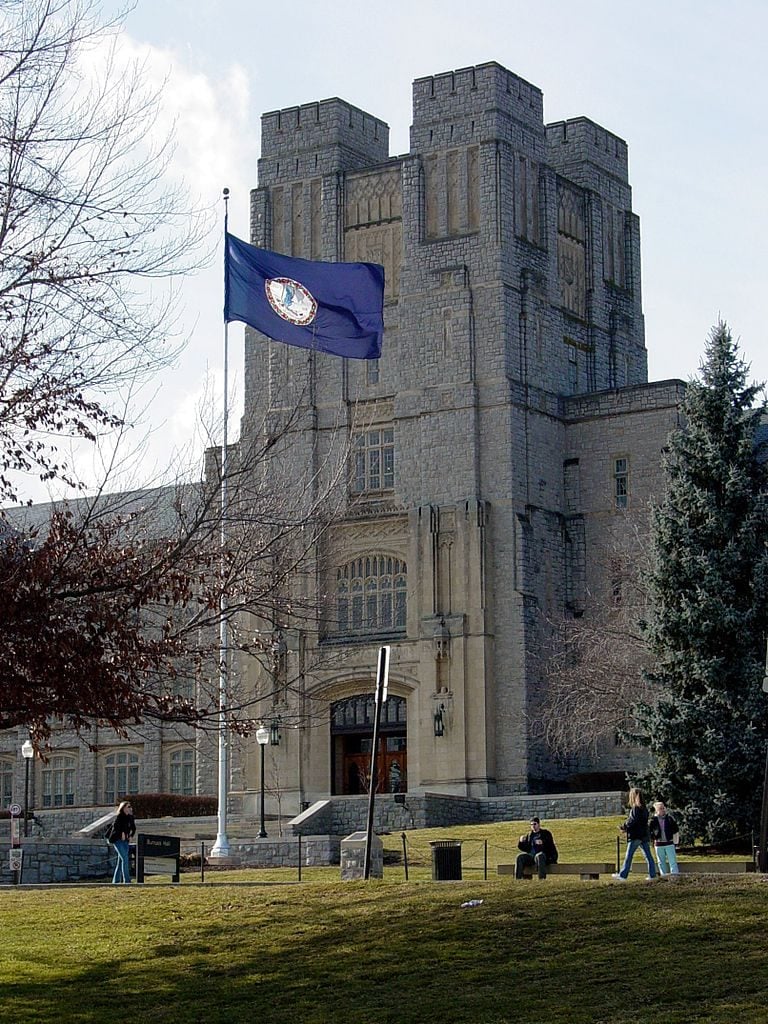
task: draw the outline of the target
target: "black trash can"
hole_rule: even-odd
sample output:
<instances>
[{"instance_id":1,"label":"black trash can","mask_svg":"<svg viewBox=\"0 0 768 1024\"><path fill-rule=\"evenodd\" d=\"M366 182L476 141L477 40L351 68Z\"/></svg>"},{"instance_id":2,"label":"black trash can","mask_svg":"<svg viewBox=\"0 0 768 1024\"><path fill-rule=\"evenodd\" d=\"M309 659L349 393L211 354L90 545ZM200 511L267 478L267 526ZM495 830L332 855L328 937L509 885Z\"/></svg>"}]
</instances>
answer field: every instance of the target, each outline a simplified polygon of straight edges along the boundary
<instances>
[{"instance_id":1,"label":"black trash can","mask_svg":"<svg viewBox=\"0 0 768 1024\"><path fill-rule=\"evenodd\" d=\"M462 880L461 841L453 840L431 841L432 853L432 879L436 881L447 880Z\"/></svg>"}]
</instances>

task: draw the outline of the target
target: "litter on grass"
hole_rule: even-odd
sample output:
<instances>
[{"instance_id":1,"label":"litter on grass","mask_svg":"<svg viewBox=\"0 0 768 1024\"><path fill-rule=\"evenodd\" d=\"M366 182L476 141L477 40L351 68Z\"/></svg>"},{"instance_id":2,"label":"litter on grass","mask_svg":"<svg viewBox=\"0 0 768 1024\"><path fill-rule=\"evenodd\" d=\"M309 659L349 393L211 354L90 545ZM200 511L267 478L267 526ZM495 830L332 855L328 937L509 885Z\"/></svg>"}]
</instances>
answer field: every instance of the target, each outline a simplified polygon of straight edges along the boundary
<instances>
[{"instance_id":1,"label":"litter on grass","mask_svg":"<svg viewBox=\"0 0 768 1024\"><path fill-rule=\"evenodd\" d=\"M461 904L461 908L469 908L478 906L482 905L483 901L482 899L471 899L473 900L466 901Z\"/></svg>"}]
</instances>

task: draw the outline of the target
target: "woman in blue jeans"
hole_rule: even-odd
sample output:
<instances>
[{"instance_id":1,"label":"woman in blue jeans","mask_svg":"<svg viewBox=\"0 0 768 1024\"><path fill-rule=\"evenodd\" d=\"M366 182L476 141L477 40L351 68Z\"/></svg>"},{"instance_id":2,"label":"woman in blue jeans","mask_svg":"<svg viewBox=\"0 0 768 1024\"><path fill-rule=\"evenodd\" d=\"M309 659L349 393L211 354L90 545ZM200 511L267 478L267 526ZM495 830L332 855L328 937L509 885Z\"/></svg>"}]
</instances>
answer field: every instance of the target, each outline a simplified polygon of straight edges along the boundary
<instances>
[{"instance_id":1,"label":"woman in blue jeans","mask_svg":"<svg viewBox=\"0 0 768 1024\"><path fill-rule=\"evenodd\" d=\"M123 801L118 805L116 816L109 834L109 841L115 850L117 857L113 878L113 883L130 883L129 844L136 830L134 818L130 801Z\"/></svg>"},{"instance_id":2,"label":"woman in blue jeans","mask_svg":"<svg viewBox=\"0 0 768 1024\"><path fill-rule=\"evenodd\" d=\"M648 866L648 879L654 879L657 873L656 866L650 849L649 816L641 790L637 788L630 788L629 793L629 804L630 810L626 821L620 826L621 830L626 832L628 841L627 849L623 864L619 872L612 875L613 879L627 881L635 851L640 847L642 851Z\"/></svg>"}]
</instances>

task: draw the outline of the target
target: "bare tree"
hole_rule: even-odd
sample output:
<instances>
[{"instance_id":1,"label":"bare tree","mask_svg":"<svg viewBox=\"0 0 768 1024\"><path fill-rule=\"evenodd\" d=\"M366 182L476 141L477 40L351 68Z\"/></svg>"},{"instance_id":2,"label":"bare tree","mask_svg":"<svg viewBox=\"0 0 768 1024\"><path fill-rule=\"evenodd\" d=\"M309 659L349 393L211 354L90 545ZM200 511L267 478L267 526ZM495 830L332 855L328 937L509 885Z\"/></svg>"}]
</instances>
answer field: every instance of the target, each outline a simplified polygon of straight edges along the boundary
<instances>
[{"instance_id":1,"label":"bare tree","mask_svg":"<svg viewBox=\"0 0 768 1024\"><path fill-rule=\"evenodd\" d=\"M317 549L323 534L344 508L349 447L346 431L339 429L322 460L301 470L290 452L295 439L293 414L276 431L253 433L231 453L226 513L222 514L218 452L210 452L206 482L98 496L10 513L0 552L0 657L9 669L0 676L0 728L26 725L38 740L46 740L56 722L86 732L95 721L120 731L151 718L216 728L219 708L219 628L224 594L234 672L230 673L227 713L231 727L245 733L261 720L263 703L296 707L303 682L283 672L278 635L287 628L316 629L321 595L316 586Z\"/></svg>"},{"instance_id":2,"label":"bare tree","mask_svg":"<svg viewBox=\"0 0 768 1024\"><path fill-rule=\"evenodd\" d=\"M644 581L647 573L647 541L644 532L637 532L626 547L612 551L603 570L605 586L600 592L589 594L583 614L577 617L569 615L545 624L546 640L541 653L544 694L531 730L557 759L565 761L596 750L600 745L631 726L630 708L650 695L644 672L649 664L649 654L643 628L647 605Z\"/></svg>"},{"instance_id":3,"label":"bare tree","mask_svg":"<svg viewBox=\"0 0 768 1024\"><path fill-rule=\"evenodd\" d=\"M0 501L17 500L12 472L36 472L42 480L75 481L53 438L64 435L94 440L100 430L118 427L123 413L113 408L112 399L174 357L172 308L151 291L151 284L198 267L203 224L190 210L185 195L168 186L169 143L151 143L159 96L146 90L141 66L121 67L115 56L115 35L121 21L100 22L97 0L0 0Z\"/></svg>"}]
</instances>

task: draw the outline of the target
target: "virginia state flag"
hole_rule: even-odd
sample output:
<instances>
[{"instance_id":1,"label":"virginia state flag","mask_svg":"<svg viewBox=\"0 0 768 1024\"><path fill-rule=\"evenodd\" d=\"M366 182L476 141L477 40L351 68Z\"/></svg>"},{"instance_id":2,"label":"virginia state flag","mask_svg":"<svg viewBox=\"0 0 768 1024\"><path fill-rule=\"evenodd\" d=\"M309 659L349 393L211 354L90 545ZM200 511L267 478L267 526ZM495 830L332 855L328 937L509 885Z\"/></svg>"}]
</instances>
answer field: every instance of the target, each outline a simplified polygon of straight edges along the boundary
<instances>
[{"instance_id":1,"label":"virginia state flag","mask_svg":"<svg viewBox=\"0 0 768 1024\"><path fill-rule=\"evenodd\" d=\"M227 232L225 243L225 322L242 321L276 341L350 358L375 359L382 353L384 269L375 263L335 263L312 261L287 256L251 246Z\"/></svg>"}]
</instances>

